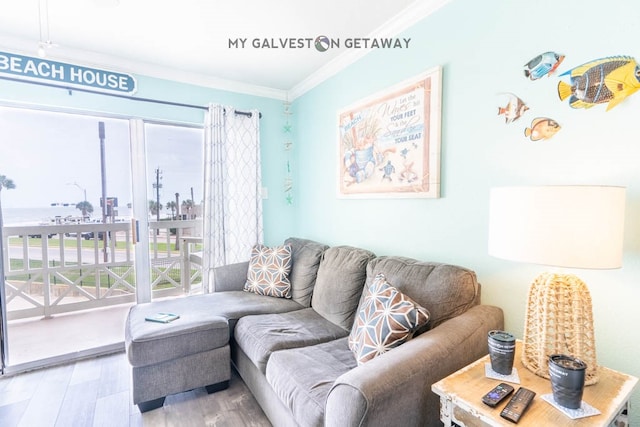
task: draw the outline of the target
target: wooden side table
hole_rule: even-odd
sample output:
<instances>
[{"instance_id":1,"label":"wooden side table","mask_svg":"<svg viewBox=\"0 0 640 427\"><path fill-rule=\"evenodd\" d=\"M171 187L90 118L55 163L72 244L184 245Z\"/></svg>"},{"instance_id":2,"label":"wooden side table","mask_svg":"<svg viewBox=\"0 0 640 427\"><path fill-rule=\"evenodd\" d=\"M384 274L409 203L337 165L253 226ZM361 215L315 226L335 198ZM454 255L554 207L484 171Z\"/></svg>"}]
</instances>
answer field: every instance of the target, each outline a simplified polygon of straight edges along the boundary
<instances>
[{"instance_id":1,"label":"wooden side table","mask_svg":"<svg viewBox=\"0 0 640 427\"><path fill-rule=\"evenodd\" d=\"M534 374L521 364L521 351L522 343L518 340L516 348L516 359L514 365L518 372L520 384L510 383L517 390L520 386L536 391L536 397L517 425L522 426L580 426L610 426L618 415L627 408L627 402L638 381L637 378L603 367L599 367L599 380L597 384L585 387L583 400L600 411L599 415L573 420L539 397L551 393L550 381ZM485 377L485 364L490 362L488 355L432 385L432 390L441 397L440 417L445 426L452 426L456 425L468 427L485 426L514 426L514 424L500 417L500 413L510 398L506 399L493 409L482 403L481 397L502 381Z\"/></svg>"}]
</instances>

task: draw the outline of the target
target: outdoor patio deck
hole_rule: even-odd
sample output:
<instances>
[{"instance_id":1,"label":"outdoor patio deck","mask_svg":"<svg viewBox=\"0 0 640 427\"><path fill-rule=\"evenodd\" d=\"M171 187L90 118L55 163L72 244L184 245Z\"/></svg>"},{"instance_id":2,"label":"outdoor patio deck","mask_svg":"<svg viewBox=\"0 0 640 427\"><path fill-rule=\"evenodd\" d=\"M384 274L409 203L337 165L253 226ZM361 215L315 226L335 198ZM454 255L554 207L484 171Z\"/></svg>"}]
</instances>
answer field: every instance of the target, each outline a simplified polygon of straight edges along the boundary
<instances>
[{"instance_id":1,"label":"outdoor patio deck","mask_svg":"<svg viewBox=\"0 0 640 427\"><path fill-rule=\"evenodd\" d=\"M134 271L134 236L130 223L97 224L93 223L46 226L7 226L3 228L4 244L5 290L7 309L9 356L8 372L27 370L41 365L124 350L124 323L128 309L136 300L136 275ZM198 247L200 240L196 237L201 221L196 220L150 222L149 239L150 277L144 281L151 286L153 299L174 297L203 292L199 265L192 264L191 250ZM110 237L105 245L102 237L106 235Z\"/></svg>"},{"instance_id":2,"label":"outdoor patio deck","mask_svg":"<svg viewBox=\"0 0 640 427\"><path fill-rule=\"evenodd\" d=\"M124 350L124 325L126 316L131 304L125 304L105 308L81 311L56 315L46 318L25 319L10 321L8 325L9 351L9 363L13 370L21 371L27 369L37 361L45 362L64 356L68 359L77 359L89 354L92 349L101 348L100 354Z\"/></svg>"}]
</instances>

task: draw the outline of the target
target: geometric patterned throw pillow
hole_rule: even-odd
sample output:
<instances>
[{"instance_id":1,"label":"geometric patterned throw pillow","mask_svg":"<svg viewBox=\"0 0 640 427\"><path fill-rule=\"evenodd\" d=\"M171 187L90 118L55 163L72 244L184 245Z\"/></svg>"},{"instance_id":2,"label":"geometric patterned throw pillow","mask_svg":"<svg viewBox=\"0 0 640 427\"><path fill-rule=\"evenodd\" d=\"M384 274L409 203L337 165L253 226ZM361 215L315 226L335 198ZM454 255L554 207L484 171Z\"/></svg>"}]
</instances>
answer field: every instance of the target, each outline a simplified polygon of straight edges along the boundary
<instances>
[{"instance_id":1,"label":"geometric patterned throw pillow","mask_svg":"<svg viewBox=\"0 0 640 427\"><path fill-rule=\"evenodd\" d=\"M349 347L354 354L359 366L377 356L402 344L413 337L414 332L429 322L430 313L410 298L388 283L384 275L380 273L374 279L371 285L365 290L362 302L349 336Z\"/></svg>"},{"instance_id":2,"label":"geometric patterned throw pillow","mask_svg":"<svg viewBox=\"0 0 640 427\"><path fill-rule=\"evenodd\" d=\"M291 270L292 262L292 249L290 245L277 246L272 248L259 244L252 248L250 261L248 271L247 280L244 286L245 291L268 296L286 298L291 298L291 284L288 276Z\"/></svg>"}]
</instances>

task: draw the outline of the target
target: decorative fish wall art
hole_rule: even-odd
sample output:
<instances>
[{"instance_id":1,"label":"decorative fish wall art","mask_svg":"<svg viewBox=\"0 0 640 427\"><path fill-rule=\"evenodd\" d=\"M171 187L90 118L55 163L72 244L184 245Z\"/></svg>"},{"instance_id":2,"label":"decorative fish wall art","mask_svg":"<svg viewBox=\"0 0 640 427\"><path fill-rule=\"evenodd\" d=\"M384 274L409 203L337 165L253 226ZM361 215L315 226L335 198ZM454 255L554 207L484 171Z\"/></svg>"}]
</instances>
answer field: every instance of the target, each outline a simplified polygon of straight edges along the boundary
<instances>
[{"instance_id":1,"label":"decorative fish wall art","mask_svg":"<svg viewBox=\"0 0 640 427\"><path fill-rule=\"evenodd\" d=\"M524 101L512 93L507 93L508 100L507 104L503 107L498 107L498 115L505 115L505 123L508 124L516 120L522 116L529 108L524 102Z\"/></svg>"},{"instance_id":2,"label":"decorative fish wall art","mask_svg":"<svg viewBox=\"0 0 640 427\"><path fill-rule=\"evenodd\" d=\"M546 75L548 76L554 72L562 62L566 56L550 51L541 54L532 59L526 64L524 66L524 75L531 80L538 80Z\"/></svg>"},{"instance_id":3,"label":"decorative fish wall art","mask_svg":"<svg viewBox=\"0 0 640 427\"><path fill-rule=\"evenodd\" d=\"M570 83L562 81L558 83L558 95L561 101L569 98L569 105L573 108L590 108L597 104L608 102L606 112L640 89L640 69L634 58L627 56L614 56L595 60L576 67L560 75L561 76L570 75Z\"/></svg>"},{"instance_id":4,"label":"decorative fish wall art","mask_svg":"<svg viewBox=\"0 0 640 427\"><path fill-rule=\"evenodd\" d=\"M570 106L577 109L582 108L587 109L599 104L607 104L606 112L610 110L640 89L640 66L632 56L619 55L594 60L573 68L559 75L562 80L557 84L557 94L561 101L567 100ZM550 50L537 56L524 65L524 73L527 78L534 81L554 73L566 57ZM524 136L532 141L549 140L562 128L558 122L552 118L540 116L533 119L530 125L524 129ZM530 108L522 99L512 93L506 93L507 97L506 105L498 107L498 115L504 115L506 124L512 123L524 115Z\"/></svg>"},{"instance_id":5,"label":"decorative fish wall art","mask_svg":"<svg viewBox=\"0 0 640 427\"><path fill-rule=\"evenodd\" d=\"M562 127L554 120L546 117L538 117L533 119L530 127L525 128L524 135L532 141L546 140L554 136Z\"/></svg>"}]
</instances>

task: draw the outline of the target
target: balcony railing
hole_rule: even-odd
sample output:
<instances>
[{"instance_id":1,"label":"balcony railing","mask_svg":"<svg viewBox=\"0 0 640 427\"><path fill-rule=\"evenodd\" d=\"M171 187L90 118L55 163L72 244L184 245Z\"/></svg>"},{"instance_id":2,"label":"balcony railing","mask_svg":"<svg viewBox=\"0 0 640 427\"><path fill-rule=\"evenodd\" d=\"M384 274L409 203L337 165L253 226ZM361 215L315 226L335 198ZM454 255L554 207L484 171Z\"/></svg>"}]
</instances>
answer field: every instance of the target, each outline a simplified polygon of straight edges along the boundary
<instances>
[{"instance_id":1,"label":"balcony railing","mask_svg":"<svg viewBox=\"0 0 640 427\"><path fill-rule=\"evenodd\" d=\"M134 301L136 284L134 266L135 250L131 222L67 224L35 226L4 226L3 231L5 278L8 320L42 316L47 317L56 314L102 307ZM190 252L201 250L196 238L199 233L201 220L185 220L181 221L151 221L149 233L151 266L149 280L155 297L202 292L200 267Z\"/></svg>"}]
</instances>

